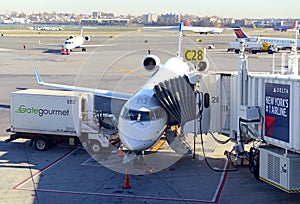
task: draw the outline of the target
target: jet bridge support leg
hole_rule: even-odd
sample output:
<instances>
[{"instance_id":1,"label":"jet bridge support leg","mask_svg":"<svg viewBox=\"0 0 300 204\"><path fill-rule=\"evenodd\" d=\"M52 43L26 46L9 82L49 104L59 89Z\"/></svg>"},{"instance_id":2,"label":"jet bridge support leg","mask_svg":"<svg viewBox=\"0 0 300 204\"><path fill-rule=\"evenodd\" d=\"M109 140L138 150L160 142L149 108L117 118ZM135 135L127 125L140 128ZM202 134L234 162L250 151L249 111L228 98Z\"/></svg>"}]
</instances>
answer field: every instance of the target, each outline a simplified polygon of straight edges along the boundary
<instances>
[{"instance_id":1,"label":"jet bridge support leg","mask_svg":"<svg viewBox=\"0 0 300 204\"><path fill-rule=\"evenodd\" d=\"M241 105L245 105L246 101L247 93L247 88L248 68L248 63L247 56L245 53L245 43L241 43L241 48L238 57L239 62L238 65L238 79L237 86L238 84L237 91L237 106L238 110L237 115L238 113L237 122L237 143L235 146L235 150L238 156L239 155L244 155L244 145L243 140L241 134L241 124L240 126L241 120L240 115L241 115L240 111L240 107Z\"/></svg>"}]
</instances>

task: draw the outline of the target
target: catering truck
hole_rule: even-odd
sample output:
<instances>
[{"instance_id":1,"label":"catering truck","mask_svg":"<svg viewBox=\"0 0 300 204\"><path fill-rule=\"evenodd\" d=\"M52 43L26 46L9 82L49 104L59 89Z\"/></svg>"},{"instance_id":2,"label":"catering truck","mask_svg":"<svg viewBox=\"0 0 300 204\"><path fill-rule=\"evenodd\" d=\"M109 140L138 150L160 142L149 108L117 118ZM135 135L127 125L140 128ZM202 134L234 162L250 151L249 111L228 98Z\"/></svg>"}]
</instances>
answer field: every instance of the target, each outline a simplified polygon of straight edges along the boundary
<instances>
[{"instance_id":1,"label":"catering truck","mask_svg":"<svg viewBox=\"0 0 300 204\"><path fill-rule=\"evenodd\" d=\"M11 93L11 126L6 130L11 133L10 138L5 141L8 142L20 138L31 139L30 145L34 145L37 150L44 151L48 149L51 144L63 143L71 145L81 145L89 150L93 153L100 153L101 149L111 147L111 140L115 142L119 139L117 135L118 131L116 119L112 114L103 113L94 111L94 104L93 95L88 93L69 91L60 91L37 89L28 89Z\"/></svg>"},{"instance_id":2,"label":"catering truck","mask_svg":"<svg viewBox=\"0 0 300 204\"><path fill-rule=\"evenodd\" d=\"M275 45L271 45L268 43L250 42L246 41L245 44L245 51L250 53L255 54L263 52L268 52L266 53L271 54L279 52L279 50L277 46ZM237 55L240 51L241 45L241 42L237 41L233 41L235 42L229 42L227 50L227 52L235 52Z\"/></svg>"}]
</instances>

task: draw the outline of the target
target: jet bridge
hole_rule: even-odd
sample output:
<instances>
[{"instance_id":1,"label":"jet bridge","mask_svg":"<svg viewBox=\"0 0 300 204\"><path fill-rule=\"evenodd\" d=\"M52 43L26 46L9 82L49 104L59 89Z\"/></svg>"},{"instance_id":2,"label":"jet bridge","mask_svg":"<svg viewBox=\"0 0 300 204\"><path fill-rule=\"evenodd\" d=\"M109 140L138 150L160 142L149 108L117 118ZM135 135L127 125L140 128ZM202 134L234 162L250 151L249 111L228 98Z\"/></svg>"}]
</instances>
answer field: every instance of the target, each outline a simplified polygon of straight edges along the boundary
<instances>
[{"instance_id":1,"label":"jet bridge","mask_svg":"<svg viewBox=\"0 0 300 204\"><path fill-rule=\"evenodd\" d=\"M259 179L269 183L287 192L291 193L300 192L300 130L299 126L300 76L298 76L298 59L297 52L292 51L289 56L288 63L284 74L256 73L248 73L247 57L244 52L240 52L238 71L230 73L210 73L210 88L211 86L210 99L212 104L213 100L218 99L218 103L214 103L211 107L211 116L210 120L214 122L213 126L216 131L229 136L236 144L234 148L237 160L245 158L249 160L249 169ZM245 144L250 141L255 141L249 151L245 151Z\"/></svg>"},{"instance_id":2,"label":"jet bridge","mask_svg":"<svg viewBox=\"0 0 300 204\"><path fill-rule=\"evenodd\" d=\"M249 160L249 169L256 177L288 192L300 192L300 131L299 124L300 78L298 75L298 57L296 53L292 52L289 57L289 61L284 74L256 73L249 73L246 53L242 49L238 56L239 63L237 72L219 73L192 71L186 76L180 77L161 83L155 87L155 92L156 96L160 102L165 108L175 119L181 127L181 134L190 133L198 134L212 132L217 132L227 136L235 143L234 150L237 163L243 159ZM188 145L185 145L184 140L180 140L180 148L177 147L177 152L183 152L179 150L188 150ZM253 141L250 150L246 150L245 144ZM178 135L173 135L169 141L174 141Z\"/></svg>"}]
</instances>

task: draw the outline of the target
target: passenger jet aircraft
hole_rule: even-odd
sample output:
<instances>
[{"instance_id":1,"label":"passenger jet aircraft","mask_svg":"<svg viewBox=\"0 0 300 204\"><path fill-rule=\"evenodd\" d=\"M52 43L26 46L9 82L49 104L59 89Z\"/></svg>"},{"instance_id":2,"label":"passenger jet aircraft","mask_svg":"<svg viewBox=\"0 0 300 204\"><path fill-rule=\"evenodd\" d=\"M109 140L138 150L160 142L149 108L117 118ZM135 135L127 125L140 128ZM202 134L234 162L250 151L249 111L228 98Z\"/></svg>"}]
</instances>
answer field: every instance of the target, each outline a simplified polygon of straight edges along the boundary
<instances>
[{"instance_id":1,"label":"passenger jet aircraft","mask_svg":"<svg viewBox=\"0 0 300 204\"><path fill-rule=\"evenodd\" d=\"M119 133L120 139L125 147L130 151L138 152L146 150L155 144L166 131L170 130L170 126L174 121L184 129L186 124L194 124L196 112L196 107L202 110L197 114L206 119L200 125L202 133L208 132L209 124L209 112L210 108L209 103L207 86L203 86L199 95L199 103L193 107L187 102L181 102L184 100L194 101L190 97L195 97L195 93L191 87L190 83L186 83L187 75L192 72L195 73L195 67L183 61L181 47L181 43L182 29L180 29L179 36L179 43L177 55L171 58L162 64L157 56L153 55L147 55L142 61L143 66L146 70L155 71L149 80L136 93L132 95L116 92L106 90L92 89L48 83L43 82L36 69L37 80L40 85L66 90L85 91L94 93L95 97L100 97L98 102L96 98L94 103L102 103L106 100L115 99L123 102L119 116ZM168 88L164 83L173 84L172 88ZM187 115L186 112L190 107L190 111ZM180 80L176 83L176 78ZM204 102L206 97L207 104ZM181 92L184 94L180 97ZM177 90L173 91L177 86ZM186 93L191 93L190 95Z\"/></svg>"},{"instance_id":2,"label":"passenger jet aircraft","mask_svg":"<svg viewBox=\"0 0 300 204\"><path fill-rule=\"evenodd\" d=\"M197 26L197 27L192 26L189 20L185 20L185 24L182 28L183 31L190 31L201 34L218 34L222 33L224 29L223 28L213 27L201 27ZM150 30L179 30L179 26L157 26L153 27L143 27L143 29Z\"/></svg>"},{"instance_id":3,"label":"passenger jet aircraft","mask_svg":"<svg viewBox=\"0 0 300 204\"><path fill-rule=\"evenodd\" d=\"M39 44L53 46L59 46L62 48L61 53L63 55L69 55L71 50L75 49L76 48L81 48L83 53L84 52L85 52L87 47L94 47L109 46L113 46L113 44L106 44L88 45L84 44L86 40L87 41L90 41L90 36L86 35L84 37L83 33L83 29L81 29L81 31L80 35L76 36L69 36L64 43L60 44L47 44L41 43L39 40Z\"/></svg>"},{"instance_id":4,"label":"passenger jet aircraft","mask_svg":"<svg viewBox=\"0 0 300 204\"><path fill-rule=\"evenodd\" d=\"M261 43L268 43L269 45L273 45L279 47L277 48L286 49L291 49L292 45L295 41L295 39L291 38L285 38L267 37L261 37L249 36L240 28L233 28L234 31L238 41L256 42ZM300 48L300 39L298 39L297 42L297 48Z\"/></svg>"},{"instance_id":5,"label":"passenger jet aircraft","mask_svg":"<svg viewBox=\"0 0 300 204\"><path fill-rule=\"evenodd\" d=\"M292 25L286 26L275 26L273 29L273 30L278 31L285 32L289 30L293 31L295 29L297 25L297 21L295 21Z\"/></svg>"}]
</instances>

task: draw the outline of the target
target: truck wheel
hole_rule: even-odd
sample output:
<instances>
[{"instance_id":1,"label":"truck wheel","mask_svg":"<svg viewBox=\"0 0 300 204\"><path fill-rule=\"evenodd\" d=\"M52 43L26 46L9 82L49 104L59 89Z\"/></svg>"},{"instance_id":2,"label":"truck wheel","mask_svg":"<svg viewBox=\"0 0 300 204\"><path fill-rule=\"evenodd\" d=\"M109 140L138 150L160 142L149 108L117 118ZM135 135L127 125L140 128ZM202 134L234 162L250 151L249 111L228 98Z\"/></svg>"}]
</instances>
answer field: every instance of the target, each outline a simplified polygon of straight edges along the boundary
<instances>
[{"instance_id":1,"label":"truck wheel","mask_svg":"<svg viewBox=\"0 0 300 204\"><path fill-rule=\"evenodd\" d=\"M40 136L36 138L35 143L35 148L39 151L46 151L49 147L49 143L47 138L43 137L40 137Z\"/></svg>"},{"instance_id":2,"label":"truck wheel","mask_svg":"<svg viewBox=\"0 0 300 204\"><path fill-rule=\"evenodd\" d=\"M99 154L101 152L102 148L101 144L97 141L91 141L90 145L89 143L88 145L88 149L91 154Z\"/></svg>"},{"instance_id":3,"label":"truck wheel","mask_svg":"<svg viewBox=\"0 0 300 204\"><path fill-rule=\"evenodd\" d=\"M83 149L87 149L88 145L88 141L86 140L85 140L81 141L81 142Z\"/></svg>"},{"instance_id":4,"label":"truck wheel","mask_svg":"<svg viewBox=\"0 0 300 204\"><path fill-rule=\"evenodd\" d=\"M272 50L268 50L268 54L273 54L273 51Z\"/></svg>"}]
</instances>

